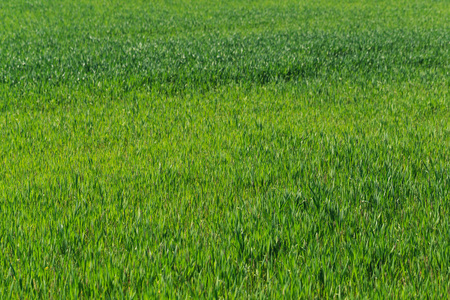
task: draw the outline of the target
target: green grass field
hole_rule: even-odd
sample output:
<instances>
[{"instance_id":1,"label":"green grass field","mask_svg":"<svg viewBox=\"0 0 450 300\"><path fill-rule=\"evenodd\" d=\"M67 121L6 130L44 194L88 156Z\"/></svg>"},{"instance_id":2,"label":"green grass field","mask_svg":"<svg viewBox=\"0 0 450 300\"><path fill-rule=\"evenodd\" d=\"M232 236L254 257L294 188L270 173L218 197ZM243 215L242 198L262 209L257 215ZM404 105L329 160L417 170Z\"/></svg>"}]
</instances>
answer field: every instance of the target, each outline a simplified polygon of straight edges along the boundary
<instances>
[{"instance_id":1,"label":"green grass field","mask_svg":"<svg viewBox=\"0 0 450 300\"><path fill-rule=\"evenodd\" d=\"M450 0L389 1L347 0L293 1L117 0L0 0L0 299L167 298L449 298L450 293Z\"/></svg>"}]
</instances>

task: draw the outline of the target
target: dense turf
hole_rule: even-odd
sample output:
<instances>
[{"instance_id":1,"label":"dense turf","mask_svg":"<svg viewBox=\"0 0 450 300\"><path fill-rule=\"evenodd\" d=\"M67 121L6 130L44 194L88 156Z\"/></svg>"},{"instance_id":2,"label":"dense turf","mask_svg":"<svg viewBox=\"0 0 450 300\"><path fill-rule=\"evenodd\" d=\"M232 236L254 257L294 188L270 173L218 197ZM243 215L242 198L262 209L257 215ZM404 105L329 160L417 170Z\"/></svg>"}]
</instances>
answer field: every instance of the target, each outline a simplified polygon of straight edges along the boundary
<instances>
[{"instance_id":1,"label":"dense turf","mask_svg":"<svg viewBox=\"0 0 450 300\"><path fill-rule=\"evenodd\" d=\"M0 277L0 298L56 298L209 297L374 298L449 297L450 283L450 50L450 1L317 1L310 5L296 1L174 1L17 1L0 1Z\"/></svg>"}]
</instances>

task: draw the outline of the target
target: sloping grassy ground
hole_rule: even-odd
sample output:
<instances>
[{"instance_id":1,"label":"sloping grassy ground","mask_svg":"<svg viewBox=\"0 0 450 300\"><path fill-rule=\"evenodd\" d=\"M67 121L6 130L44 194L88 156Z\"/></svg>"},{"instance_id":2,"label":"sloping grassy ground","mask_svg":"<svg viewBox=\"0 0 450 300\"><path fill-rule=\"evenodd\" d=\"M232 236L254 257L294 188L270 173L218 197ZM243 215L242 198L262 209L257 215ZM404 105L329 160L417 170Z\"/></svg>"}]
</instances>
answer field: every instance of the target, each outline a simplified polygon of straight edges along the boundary
<instances>
[{"instance_id":1,"label":"sloping grassy ground","mask_svg":"<svg viewBox=\"0 0 450 300\"><path fill-rule=\"evenodd\" d=\"M374 298L449 297L450 283L450 51L450 1L319 1L309 4L292 1L130 1L18 1L0 1L0 258L0 298L277 298Z\"/></svg>"}]
</instances>

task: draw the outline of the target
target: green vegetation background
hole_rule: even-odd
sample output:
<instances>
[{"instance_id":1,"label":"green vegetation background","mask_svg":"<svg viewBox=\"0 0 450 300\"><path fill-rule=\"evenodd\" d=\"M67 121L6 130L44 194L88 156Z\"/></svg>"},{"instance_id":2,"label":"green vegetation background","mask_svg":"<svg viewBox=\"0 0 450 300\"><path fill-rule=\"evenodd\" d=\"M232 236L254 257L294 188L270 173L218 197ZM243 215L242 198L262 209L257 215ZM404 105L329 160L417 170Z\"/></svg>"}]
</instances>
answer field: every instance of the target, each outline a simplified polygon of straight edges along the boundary
<instances>
[{"instance_id":1,"label":"green vegetation background","mask_svg":"<svg viewBox=\"0 0 450 300\"><path fill-rule=\"evenodd\" d=\"M292 298L373 298L450 297L450 53L450 1L330 1L115 1L19 0L0 3L0 298Z\"/></svg>"}]
</instances>

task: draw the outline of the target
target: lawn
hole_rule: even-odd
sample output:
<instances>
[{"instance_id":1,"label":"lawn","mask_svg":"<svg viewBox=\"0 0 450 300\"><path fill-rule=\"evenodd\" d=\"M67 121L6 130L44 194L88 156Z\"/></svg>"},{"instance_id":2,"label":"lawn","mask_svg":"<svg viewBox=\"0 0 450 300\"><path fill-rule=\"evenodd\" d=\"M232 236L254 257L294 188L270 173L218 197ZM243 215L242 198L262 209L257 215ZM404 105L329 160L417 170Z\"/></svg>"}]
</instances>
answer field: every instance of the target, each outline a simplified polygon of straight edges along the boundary
<instances>
[{"instance_id":1,"label":"lawn","mask_svg":"<svg viewBox=\"0 0 450 300\"><path fill-rule=\"evenodd\" d=\"M450 0L375 1L361 0L279 1L95 0L0 0L0 299L145 298L450 298L450 8Z\"/></svg>"}]
</instances>

